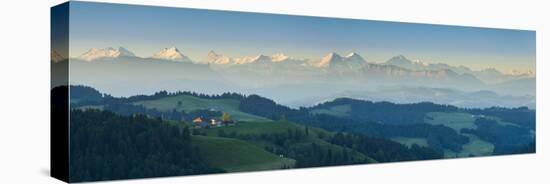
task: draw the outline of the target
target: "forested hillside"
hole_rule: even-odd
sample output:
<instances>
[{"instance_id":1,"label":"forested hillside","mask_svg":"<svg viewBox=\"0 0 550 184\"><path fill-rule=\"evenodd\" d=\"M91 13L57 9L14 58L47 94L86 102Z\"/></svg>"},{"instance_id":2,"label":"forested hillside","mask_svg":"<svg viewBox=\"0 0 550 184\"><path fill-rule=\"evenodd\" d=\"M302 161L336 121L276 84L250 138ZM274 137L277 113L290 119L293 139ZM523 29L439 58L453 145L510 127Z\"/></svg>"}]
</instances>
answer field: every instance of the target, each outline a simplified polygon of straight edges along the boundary
<instances>
[{"instance_id":1,"label":"forested hillside","mask_svg":"<svg viewBox=\"0 0 550 184\"><path fill-rule=\"evenodd\" d=\"M213 173L295 168L435 159L455 157L480 156L503 154L530 153L535 152L535 111L525 108L501 108L469 109L431 103L397 104L386 102L375 102L343 98L327 102L311 107L291 108L278 104L274 101L257 95L245 95L233 93L224 93L220 95L208 95L191 92L159 92L152 95L142 95L120 98L101 93L93 88L84 86L71 86L70 108L71 116L70 136L71 174L75 181L84 181Z\"/></svg>"}]
</instances>

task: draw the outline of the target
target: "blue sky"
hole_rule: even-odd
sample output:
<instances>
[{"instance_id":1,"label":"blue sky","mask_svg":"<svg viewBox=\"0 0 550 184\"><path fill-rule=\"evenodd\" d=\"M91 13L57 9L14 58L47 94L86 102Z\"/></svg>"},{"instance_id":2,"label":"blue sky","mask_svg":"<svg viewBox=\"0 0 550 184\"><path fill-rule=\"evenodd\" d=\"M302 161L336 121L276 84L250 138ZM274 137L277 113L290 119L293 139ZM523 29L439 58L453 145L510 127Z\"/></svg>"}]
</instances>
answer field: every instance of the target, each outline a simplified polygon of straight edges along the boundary
<instances>
[{"instance_id":1,"label":"blue sky","mask_svg":"<svg viewBox=\"0 0 550 184\"><path fill-rule=\"evenodd\" d=\"M136 6L79 2L72 2L70 20L71 57L76 57L91 48L118 47L123 46L140 56L150 56L162 48L175 46L192 59L198 61L204 61L208 52L212 50L231 57L238 57L262 54L269 55L281 52L293 57L317 59L331 52L336 52L344 55L350 52L357 52L371 62L382 62L393 56L402 54L411 59L468 66L475 69L493 67L504 71L515 70L535 70L535 31L528 31L448 26L327 18L234 12L143 6Z\"/></svg>"}]
</instances>

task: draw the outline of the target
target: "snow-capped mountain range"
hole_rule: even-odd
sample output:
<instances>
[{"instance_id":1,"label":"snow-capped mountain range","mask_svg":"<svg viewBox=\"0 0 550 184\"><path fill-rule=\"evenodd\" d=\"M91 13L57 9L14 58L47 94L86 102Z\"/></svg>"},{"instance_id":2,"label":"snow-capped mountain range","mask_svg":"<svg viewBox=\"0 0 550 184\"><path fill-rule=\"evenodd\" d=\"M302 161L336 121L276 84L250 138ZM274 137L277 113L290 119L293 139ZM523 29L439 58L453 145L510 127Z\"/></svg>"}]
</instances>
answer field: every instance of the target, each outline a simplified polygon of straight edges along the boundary
<instances>
[{"instance_id":1,"label":"snow-capped mountain range","mask_svg":"<svg viewBox=\"0 0 550 184\"><path fill-rule=\"evenodd\" d=\"M493 68L482 70L473 70L464 66L456 66L440 63L430 63L411 60L401 55L395 56L384 62L369 62L359 54L354 52L344 55L332 52L318 58L308 59L300 59L281 53L240 57L232 57L212 51L208 52L204 61L194 61L175 47L161 49L150 57L137 56L126 48L117 48L91 49L78 57L71 59L71 80L78 84L90 84L116 95L133 95L137 89L140 93L155 92L159 89L174 90L199 90L206 93L221 93L229 91L247 94L261 94L284 104L297 104L305 99L312 99L304 103L311 103L334 95L347 94L358 97L399 102L409 99L414 100L428 100L474 107L501 105L514 106L534 98L535 94L535 74L505 74ZM401 92L417 88L428 89L457 89L465 93L450 93L445 97L431 98L431 95L443 94L441 90L418 90L417 96L405 92L400 97ZM491 91L496 94L485 96L486 101L476 101L468 96L480 94L476 91ZM59 60L58 53L52 52L52 64ZM399 90L389 91L380 91L384 87L394 87ZM96 75L97 71L101 71L102 75Z\"/></svg>"},{"instance_id":2,"label":"snow-capped mountain range","mask_svg":"<svg viewBox=\"0 0 550 184\"><path fill-rule=\"evenodd\" d=\"M473 70L464 66L453 66L442 63L429 63L411 60L402 55L395 56L382 63L374 63L368 62L360 55L354 52L342 56L337 53L332 52L318 59L299 59L288 56L282 53L277 53L270 56L265 55L261 55L241 57L230 57L211 51L207 54L207 62L195 62L175 47L170 48L163 48L152 56L140 59L161 60L199 64L203 63L207 63L213 66L237 66L252 65L247 67L249 68L259 64L263 65L263 69L271 65L280 67L281 65L286 70L290 69L294 66L306 67L311 70L322 69L328 69L332 71L343 72L356 72L356 75L362 75L361 72L366 73L377 72L386 75L418 77L420 76L442 78L458 77L465 78L476 78L488 84L497 83L518 79L529 78L534 78L534 72L506 74L493 68L489 68L482 70ZM78 59L90 62L95 60L108 58L133 57L140 58L130 51L122 47L115 49L110 47L108 48L98 49L94 48L79 56ZM52 59L59 59L58 54L52 52Z\"/></svg>"},{"instance_id":3,"label":"snow-capped mountain range","mask_svg":"<svg viewBox=\"0 0 550 184\"><path fill-rule=\"evenodd\" d=\"M95 60L102 59L126 57L138 57L134 53L123 47L120 47L117 49L110 47L106 48L98 49L97 48L93 48L79 56L75 59L78 59L91 62ZM183 54L175 47L169 48L164 48L159 51L152 56L147 58L158 60L164 60L182 62L191 62L191 59Z\"/></svg>"},{"instance_id":4,"label":"snow-capped mountain range","mask_svg":"<svg viewBox=\"0 0 550 184\"><path fill-rule=\"evenodd\" d=\"M228 65L237 65L248 64L257 63L255 64L262 63L273 63L291 61L305 62L306 60L302 59L298 59L292 58L282 53L277 53L270 56L262 55L242 57L235 58L231 58L227 56L219 54L213 51L210 51L207 56L207 62L211 64Z\"/></svg>"},{"instance_id":5,"label":"snow-capped mountain range","mask_svg":"<svg viewBox=\"0 0 550 184\"><path fill-rule=\"evenodd\" d=\"M135 54L128 50L122 47L120 47L117 49L115 49L111 47L107 48L99 49L93 48L91 49L85 53L79 56L78 59L84 60L87 61L92 61L97 59L106 58L114 58L127 56L128 57L135 57Z\"/></svg>"},{"instance_id":6,"label":"snow-capped mountain range","mask_svg":"<svg viewBox=\"0 0 550 184\"><path fill-rule=\"evenodd\" d=\"M450 70L459 74L469 74L475 76L479 79L487 83L498 83L510 80L516 79L531 78L535 77L535 73L532 71L511 73L511 74L504 73L494 68L488 68L480 70L473 70L465 66L452 66L447 64L441 63L428 63L420 61L413 61L409 59L402 55L393 57L382 64L396 66L407 69L415 71L440 70Z\"/></svg>"}]
</instances>

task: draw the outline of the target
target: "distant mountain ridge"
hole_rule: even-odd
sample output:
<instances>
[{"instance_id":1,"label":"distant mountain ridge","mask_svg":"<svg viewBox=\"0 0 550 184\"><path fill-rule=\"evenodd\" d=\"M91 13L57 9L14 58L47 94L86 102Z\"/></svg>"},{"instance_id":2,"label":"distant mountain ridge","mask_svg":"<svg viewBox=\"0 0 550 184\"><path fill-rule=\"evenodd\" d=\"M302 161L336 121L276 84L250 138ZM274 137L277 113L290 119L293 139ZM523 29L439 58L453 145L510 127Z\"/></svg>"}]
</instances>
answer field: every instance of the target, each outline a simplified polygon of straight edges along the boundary
<instances>
[{"instance_id":1,"label":"distant mountain ridge","mask_svg":"<svg viewBox=\"0 0 550 184\"><path fill-rule=\"evenodd\" d=\"M508 95L500 95L488 90L483 90L470 92L447 88L408 87L403 87L399 88L383 88L376 91L347 91L327 97L308 99L307 98L295 104L288 104L293 107L298 107L307 105L324 103L324 102L340 98L351 98L378 102L385 101L403 104L409 103L432 102L438 104L447 104L459 107L478 108L487 108L495 106L508 107L518 107L525 106L531 109L535 109L536 102L535 100L535 96L529 95L516 96ZM491 102L493 102L500 102L497 104Z\"/></svg>"},{"instance_id":2,"label":"distant mountain ridge","mask_svg":"<svg viewBox=\"0 0 550 184\"><path fill-rule=\"evenodd\" d=\"M84 60L87 61L92 61L97 59L108 58L115 58L127 56L128 57L135 57L136 55L132 52L126 49L127 48L120 47L117 49L115 49L111 47L107 48L99 49L93 48L79 56L78 59Z\"/></svg>"},{"instance_id":3,"label":"distant mountain ridge","mask_svg":"<svg viewBox=\"0 0 550 184\"><path fill-rule=\"evenodd\" d=\"M292 58L288 56L283 53L277 53L270 56L268 56L261 54L256 56L252 56L232 58L221 54L218 54L212 50L208 53L207 58L207 62L211 64L226 65L240 65L247 64L270 63L276 63L290 61L304 61L306 60Z\"/></svg>"},{"instance_id":4,"label":"distant mountain ridge","mask_svg":"<svg viewBox=\"0 0 550 184\"><path fill-rule=\"evenodd\" d=\"M358 54L353 52L344 57L343 57L336 53L332 52L323 57L316 65L318 67L322 67L334 69L351 69L351 70L360 68L366 65L368 63L367 62L363 57Z\"/></svg>"},{"instance_id":5,"label":"distant mountain ridge","mask_svg":"<svg viewBox=\"0 0 550 184\"><path fill-rule=\"evenodd\" d=\"M534 106L535 86L535 78L530 78L523 75L508 75L493 69L475 71L463 66L457 67L445 64L432 64L411 60L401 55L393 57L384 63L368 62L363 56L354 52L344 55L332 52L319 59L297 59L282 53L234 58L211 51L207 54L208 62L196 62L174 47L162 49L152 57L139 57L123 47L119 48L92 49L76 58L71 58L72 84L81 85L93 85L102 90L120 96L124 96L153 91L157 89L178 90L200 89L206 92L234 91L236 92L261 94L288 106L303 105L311 105L322 99L331 98L345 94L351 97L365 99L413 102L420 100L434 101L468 107L479 107L502 106L513 107L517 105ZM433 91L414 90L407 94L407 89L457 89L464 93L435 93L445 95L432 97L423 93L429 94ZM478 91L489 91L494 95L478 100L469 95L479 96ZM381 89L389 88L404 89L390 92ZM368 91L371 96L358 93ZM387 94L399 94L390 98Z\"/></svg>"},{"instance_id":6,"label":"distant mountain ridge","mask_svg":"<svg viewBox=\"0 0 550 184\"><path fill-rule=\"evenodd\" d=\"M491 84L512 80L526 78L534 78L534 72L530 71L524 73L506 74L494 68L488 68L481 70L473 70L465 66L452 66L447 64L441 63L429 63L418 61L413 61L409 59L402 55L400 55L391 58L382 64L387 65L391 65L400 67L412 70L440 70L444 69L451 70L459 74L468 74L472 75L485 82Z\"/></svg>"},{"instance_id":7,"label":"distant mountain ridge","mask_svg":"<svg viewBox=\"0 0 550 184\"><path fill-rule=\"evenodd\" d=\"M157 59L168 60L172 61L187 62L192 62L190 58L181 53L176 47L173 47L169 48L164 48L162 49L157 53L150 58Z\"/></svg>"},{"instance_id":8,"label":"distant mountain ridge","mask_svg":"<svg viewBox=\"0 0 550 184\"><path fill-rule=\"evenodd\" d=\"M418 61L413 61L402 55L395 56L382 63L372 63L368 62L358 53L352 52L345 56L342 56L334 52L329 53L318 60L310 59L299 59L291 57L282 53L276 53L270 56L261 54L254 56L238 57L234 58L219 54L211 50L207 55L207 59L206 63L224 65L250 64L257 63L274 63L288 61L296 61L308 66L314 67L325 68L331 67L333 68L356 69L364 66L368 64L373 65L389 65L396 66L401 68L415 71L438 70L450 70L458 74L463 74L465 73L473 75L485 82L491 83L502 82L509 79L530 78L534 77L534 71L520 72L516 72L512 74L506 74L494 68L488 68L481 70L473 70L465 66L454 66L443 63L429 63ZM134 53L123 47L116 49L111 47L101 49L93 48L76 58L82 60L91 61L103 58L115 58L124 56L133 57L137 57ZM162 49L149 58L155 59L177 61L200 63L192 60L175 47L171 47ZM488 78L498 78L493 80ZM52 52L52 57L55 55Z\"/></svg>"}]
</instances>

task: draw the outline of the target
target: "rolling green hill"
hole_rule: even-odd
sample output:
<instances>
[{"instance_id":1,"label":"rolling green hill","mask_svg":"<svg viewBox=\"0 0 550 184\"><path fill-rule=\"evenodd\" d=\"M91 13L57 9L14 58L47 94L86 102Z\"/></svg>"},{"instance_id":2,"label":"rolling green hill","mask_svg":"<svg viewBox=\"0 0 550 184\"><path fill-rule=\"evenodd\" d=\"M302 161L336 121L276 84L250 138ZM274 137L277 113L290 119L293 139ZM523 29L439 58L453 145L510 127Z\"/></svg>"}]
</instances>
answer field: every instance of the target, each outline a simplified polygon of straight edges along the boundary
<instances>
[{"instance_id":1,"label":"rolling green hill","mask_svg":"<svg viewBox=\"0 0 550 184\"><path fill-rule=\"evenodd\" d=\"M476 136L471 134L463 133L462 134L460 130L464 128L474 129L478 127L474 124L476 116L468 113L450 112L431 112L426 115L425 123L437 125L443 125L449 127L453 129L460 134L468 137L470 141L462 146L462 151L457 153L449 150L445 150L445 157L467 157L471 155L480 156L484 156L493 154L494 145L491 143L480 139ZM501 121L497 121L501 124L511 124Z\"/></svg>"},{"instance_id":2,"label":"rolling green hill","mask_svg":"<svg viewBox=\"0 0 550 184\"><path fill-rule=\"evenodd\" d=\"M231 114L232 118L236 120L243 121L272 121L268 119L263 117L245 113L239 110L239 101L234 99L206 99L193 96L189 95L179 95L177 96L171 96L158 99L154 100L147 100L135 102L132 104L137 105L142 105L148 108L153 108L162 111L182 110L188 112L196 110L213 110L226 112Z\"/></svg>"},{"instance_id":3,"label":"rolling green hill","mask_svg":"<svg viewBox=\"0 0 550 184\"><path fill-rule=\"evenodd\" d=\"M387 102L375 102L345 98L338 99L311 107L295 109L281 105L270 99L256 95L245 95L226 93L219 95L209 95L186 92L169 93L164 90L154 94L121 98L109 96L102 96L90 91L86 93L72 105L73 109L95 109L112 112L125 116L145 115L149 118L157 118L172 125L180 126L180 130L191 124L190 119L197 117L220 117L223 111L229 114L236 124L232 126L192 129L193 142L203 150L211 167L230 171L260 170L297 167L308 167L423 159L433 159L445 157L460 157L492 155L496 152L514 151L520 144L507 144L520 138L521 144L528 143L528 137L523 135L524 127L531 128L531 137L535 136L534 127L530 123L534 113L524 108L509 109L499 108L477 109L463 109L449 105L428 103L398 104ZM498 140L493 140L494 135L498 135ZM478 131L483 125L487 125L484 129ZM480 119L488 119L481 124ZM499 126L492 127L486 123ZM98 96L93 99L88 96Z\"/></svg>"},{"instance_id":4,"label":"rolling green hill","mask_svg":"<svg viewBox=\"0 0 550 184\"><path fill-rule=\"evenodd\" d=\"M476 122L476 120L483 119L493 120L496 125L500 127L511 127L522 128L516 119L510 118L501 114L490 115L481 114L475 111L469 112L468 110L452 109L442 109L446 111L441 112L437 111L424 113L420 111L417 113L424 114L423 121L416 124L418 125L425 124L433 125L434 129L441 129L441 126L448 129L447 133L453 133L468 139L460 145L459 149L453 151L448 148L443 148L444 156L448 158L455 157L484 156L493 155L497 149L495 142L486 136L482 138L471 133L466 133L461 130L465 129L472 130L478 129ZM394 141L410 147L414 144L421 146L432 146L428 140L429 134L428 137L421 137L417 135L401 136L403 135L395 135L389 138ZM323 114L341 117L353 117L353 115L345 115L349 113L345 105L339 104L334 105L324 106L321 108L316 108L311 111L314 114ZM510 133L513 138L509 138L515 141L514 138L523 139L517 131L515 134ZM493 134L500 133L496 130L493 130ZM369 131L367 127L364 131ZM530 135L534 135L533 130ZM491 112L489 108L487 113ZM438 145L438 142L432 145ZM515 121L513 123L507 121ZM407 130L402 131L407 133ZM448 140L449 137L444 137ZM435 139L436 141L442 139ZM432 130L430 130L431 135ZM510 129L514 130L518 129Z\"/></svg>"},{"instance_id":5,"label":"rolling green hill","mask_svg":"<svg viewBox=\"0 0 550 184\"><path fill-rule=\"evenodd\" d=\"M260 147L269 147L279 149L285 149L280 146L268 141L262 140L258 138L264 134L285 134L289 132L294 132L296 131L305 132L306 127L286 121L256 122L240 122L234 126L221 127L208 129L203 129L203 130L207 136L218 136L222 130L227 135L233 134L242 137L254 137L247 140L246 141L251 143ZM353 160L358 161L367 160L371 163L377 162L377 161L361 153L338 145L332 144L319 137L325 137L334 135L334 133L318 128L308 127L308 135L300 141L293 142L289 142L286 147L298 150L304 147L310 146L313 143L319 146L321 150L325 151L329 150L348 150Z\"/></svg>"},{"instance_id":6,"label":"rolling green hill","mask_svg":"<svg viewBox=\"0 0 550 184\"><path fill-rule=\"evenodd\" d=\"M429 124L438 125L443 125L451 128L458 132L463 128L476 128L476 125L474 124L475 118L474 116L468 113L452 112L453 113L445 112L429 112L431 113L427 113L424 122Z\"/></svg>"},{"instance_id":7,"label":"rolling green hill","mask_svg":"<svg viewBox=\"0 0 550 184\"><path fill-rule=\"evenodd\" d=\"M520 126L513 123L502 121L500 118L491 116L485 116L473 115L469 113L457 112L431 112L426 114L425 123L437 125L440 124L454 129L458 132L463 128L469 128L474 129L478 127L474 124L476 118L483 117L483 118L495 120L499 125L506 126L508 125L513 126Z\"/></svg>"},{"instance_id":8,"label":"rolling green hill","mask_svg":"<svg viewBox=\"0 0 550 184\"><path fill-rule=\"evenodd\" d=\"M200 148L201 151L211 167L224 169L229 172L248 171L265 170L285 168L289 168L294 166L295 160L288 158L282 158L272 153L266 151L260 147L241 140L228 138L205 136L192 136L192 143Z\"/></svg>"}]
</instances>

